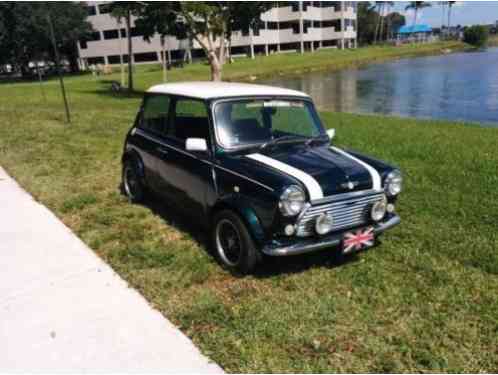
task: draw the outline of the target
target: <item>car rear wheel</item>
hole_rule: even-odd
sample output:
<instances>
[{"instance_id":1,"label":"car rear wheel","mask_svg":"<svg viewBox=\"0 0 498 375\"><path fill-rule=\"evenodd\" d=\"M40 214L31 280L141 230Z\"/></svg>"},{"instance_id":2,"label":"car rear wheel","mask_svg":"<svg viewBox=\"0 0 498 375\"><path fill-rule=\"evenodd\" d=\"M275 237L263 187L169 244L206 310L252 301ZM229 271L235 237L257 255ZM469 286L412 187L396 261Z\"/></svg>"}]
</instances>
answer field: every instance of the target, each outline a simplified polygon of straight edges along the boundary
<instances>
[{"instance_id":1,"label":"car rear wheel","mask_svg":"<svg viewBox=\"0 0 498 375\"><path fill-rule=\"evenodd\" d=\"M125 194L131 202L136 203L143 201L145 191L138 169L137 163L132 160L125 160L123 167L122 177L123 189Z\"/></svg>"},{"instance_id":2,"label":"car rear wheel","mask_svg":"<svg viewBox=\"0 0 498 375\"><path fill-rule=\"evenodd\" d=\"M217 214L214 219L213 234L213 241L217 256L220 261L227 269L244 274L251 272L255 268L260 256L258 251L245 225L237 214L229 210L224 210Z\"/></svg>"}]
</instances>

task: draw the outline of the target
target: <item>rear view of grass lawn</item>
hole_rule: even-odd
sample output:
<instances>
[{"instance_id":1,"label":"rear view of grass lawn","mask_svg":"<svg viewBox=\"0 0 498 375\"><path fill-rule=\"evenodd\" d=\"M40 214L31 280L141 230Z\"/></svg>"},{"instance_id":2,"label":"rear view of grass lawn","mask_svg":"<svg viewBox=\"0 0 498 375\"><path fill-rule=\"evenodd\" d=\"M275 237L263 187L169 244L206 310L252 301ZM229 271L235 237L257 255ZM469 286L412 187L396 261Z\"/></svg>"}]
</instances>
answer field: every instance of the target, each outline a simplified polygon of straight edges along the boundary
<instances>
[{"instance_id":1,"label":"rear view of grass lawn","mask_svg":"<svg viewBox=\"0 0 498 375\"><path fill-rule=\"evenodd\" d=\"M47 101L42 100L36 83L0 85L0 164L40 201L51 209L126 280L194 340L205 354L231 372L494 372L498 370L498 130L451 123L322 112L322 118L327 125L337 129L337 144L353 148L399 165L405 175L405 190L397 206L403 223L385 235L382 245L340 264L333 260L330 251L304 256L274 260L264 264L254 276L236 278L221 269L206 250L205 235L163 202L153 199L143 206L129 204L119 191L121 153L124 139L139 105L139 97L114 97L103 90L103 82L84 76L66 80L74 123L65 125L56 81L45 84ZM199 77L208 67L198 65L171 74L174 79ZM142 72L136 77L142 88L157 81L160 72Z\"/></svg>"}]
</instances>

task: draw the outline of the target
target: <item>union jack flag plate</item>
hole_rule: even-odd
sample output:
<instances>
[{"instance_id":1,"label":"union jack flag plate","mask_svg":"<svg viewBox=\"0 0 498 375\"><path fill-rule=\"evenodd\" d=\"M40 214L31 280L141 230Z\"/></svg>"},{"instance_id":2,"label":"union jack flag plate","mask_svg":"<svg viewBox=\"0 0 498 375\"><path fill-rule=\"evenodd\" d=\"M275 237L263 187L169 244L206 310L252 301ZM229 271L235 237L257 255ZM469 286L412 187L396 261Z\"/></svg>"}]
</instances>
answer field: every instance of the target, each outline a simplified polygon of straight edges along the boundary
<instances>
[{"instance_id":1,"label":"union jack flag plate","mask_svg":"<svg viewBox=\"0 0 498 375\"><path fill-rule=\"evenodd\" d=\"M353 232L349 232L344 235L343 242L343 253L346 254L360 250L366 248L373 246L375 239L372 226L368 228L360 229Z\"/></svg>"}]
</instances>

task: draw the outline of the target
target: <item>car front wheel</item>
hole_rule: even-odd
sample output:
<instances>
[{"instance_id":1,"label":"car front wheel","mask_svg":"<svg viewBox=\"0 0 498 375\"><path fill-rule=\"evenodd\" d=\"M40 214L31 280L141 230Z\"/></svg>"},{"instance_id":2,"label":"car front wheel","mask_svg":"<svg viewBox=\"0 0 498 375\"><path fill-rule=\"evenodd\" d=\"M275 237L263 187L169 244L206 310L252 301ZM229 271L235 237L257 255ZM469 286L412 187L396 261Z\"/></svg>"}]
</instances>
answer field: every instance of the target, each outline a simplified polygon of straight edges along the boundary
<instances>
[{"instance_id":1,"label":"car front wheel","mask_svg":"<svg viewBox=\"0 0 498 375\"><path fill-rule=\"evenodd\" d=\"M230 270L245 274L251 272L259 261L260 255L245 225L237 214L229 210L224 210L215 215L213 230L213 238L214 246L218 258L224 266Z\"/></svg>"}]
</instances>

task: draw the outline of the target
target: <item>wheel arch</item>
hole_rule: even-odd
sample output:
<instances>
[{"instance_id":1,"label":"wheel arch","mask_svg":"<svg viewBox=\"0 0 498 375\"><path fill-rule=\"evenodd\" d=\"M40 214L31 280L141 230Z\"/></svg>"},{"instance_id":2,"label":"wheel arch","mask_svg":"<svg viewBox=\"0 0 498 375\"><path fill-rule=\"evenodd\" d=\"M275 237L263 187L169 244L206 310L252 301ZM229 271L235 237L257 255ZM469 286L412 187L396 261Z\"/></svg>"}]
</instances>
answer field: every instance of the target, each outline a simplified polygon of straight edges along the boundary
<instances>
[{"instance_id":1,"label":"wheel arch","mask_svg":"<svg viewBox=\"0 0 498 375\"><path fill-rule=\"evenodd\" d=\"M131 150L127 150L123 155L122 160L121 159L123 166L126 161L130 160L134 160L137 164L139 173L143 183L145 183L145 167L142 159L138 152L132 149Z\"/></svg>"},{"instance_id":2,"label":"wheel arch","mask_svg":"<svg viewBox=\"0 0 498 375\"><path fill-rule=\"evenodd\" d=\"M247 227L250 234L254 241L259 245L263 245L265 241L265 232L260 220L255 210L249 203L238 197L231 196L217 202L209 211L209 222L212 222L217 213L224 210L229 210L235 212L242 220Z\"/></svg>"}]
</instances>

